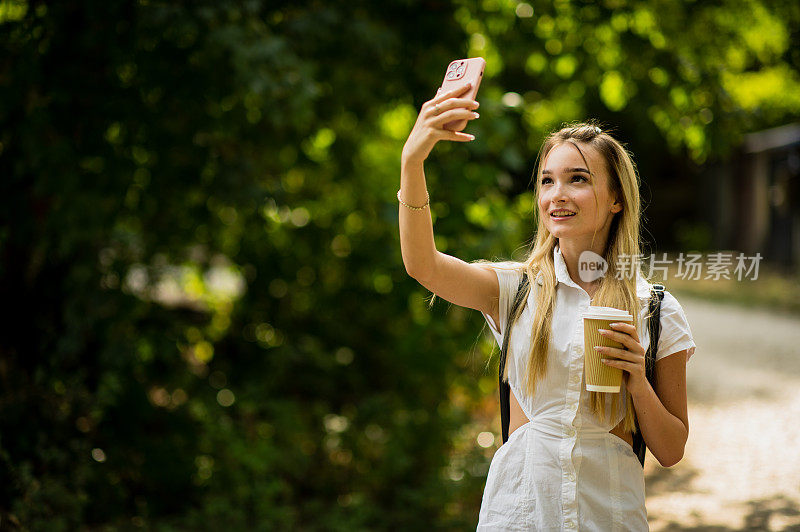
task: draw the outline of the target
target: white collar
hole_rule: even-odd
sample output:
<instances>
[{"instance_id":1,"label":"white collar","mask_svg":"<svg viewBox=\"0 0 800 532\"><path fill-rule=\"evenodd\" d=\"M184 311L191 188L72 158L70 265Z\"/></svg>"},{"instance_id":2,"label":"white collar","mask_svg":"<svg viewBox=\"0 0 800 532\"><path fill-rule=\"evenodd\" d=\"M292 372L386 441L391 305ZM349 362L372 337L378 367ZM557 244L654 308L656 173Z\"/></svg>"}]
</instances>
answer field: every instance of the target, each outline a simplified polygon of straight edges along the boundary
<instances>
[{"instance_id":1,"label":"white collar","mask_svg":"<svg viewBox=\"0 0 800 532\"><path fill-rule=\"evenodd\" d=\"M556 245L553 252L555 271L557 281L572 287L581 289L571 278L568 272L565 261L560 251L560 247ZM652 285L643 278L637 270L637 280L636 289L638 298L647 300L650 298ZM543 285L543 274L540 270L536 280L539 285Z\"/></svg>"}]
</instances>

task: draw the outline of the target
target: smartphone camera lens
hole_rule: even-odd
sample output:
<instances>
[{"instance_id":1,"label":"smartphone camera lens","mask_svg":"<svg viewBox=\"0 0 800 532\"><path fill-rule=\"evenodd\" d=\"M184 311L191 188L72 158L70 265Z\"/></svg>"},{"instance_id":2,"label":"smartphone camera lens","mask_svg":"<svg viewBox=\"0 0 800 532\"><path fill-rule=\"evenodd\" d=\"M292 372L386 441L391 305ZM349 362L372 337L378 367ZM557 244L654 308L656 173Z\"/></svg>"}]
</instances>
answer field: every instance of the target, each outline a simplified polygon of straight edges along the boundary
<instances>
[{"instance_id":1,"label":"smartphone camera lens","mask_svg":"<svg viewBox=\"0 0 800 532\"><path fill-rule=\"evenodd\" d=\"M465 69L465 65L464 67L463 65L456 71L459 76L463 74Z\"/></svg>"},{"instance_id":2,"label":"smartphone camera lens","mask_svg":"<svg viewBox=\"0 0 800 532\"><path fill-rule=\"evenodd\" d=\"M454 63L451 63L448 69L448 71L455 71L458 67L458 63L456 62L452 62Z\"/></svg>"}]
</instances>

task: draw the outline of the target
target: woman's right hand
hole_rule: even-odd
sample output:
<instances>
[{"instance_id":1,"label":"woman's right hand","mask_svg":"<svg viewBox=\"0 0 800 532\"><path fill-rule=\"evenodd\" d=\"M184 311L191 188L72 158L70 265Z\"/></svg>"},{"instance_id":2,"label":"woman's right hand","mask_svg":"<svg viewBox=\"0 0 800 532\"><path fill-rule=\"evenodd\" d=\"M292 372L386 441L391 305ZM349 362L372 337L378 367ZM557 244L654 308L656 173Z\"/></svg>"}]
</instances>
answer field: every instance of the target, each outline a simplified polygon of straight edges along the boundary
<instances>
[{"instance_id":1,"label":"woman's right hand","mask_svg":"<svg viewBox=\"0 0 800 532\"><path fill-rule=\"evenodd\" d=\"M479 106L478 102L468 98L457 98L462 95L471 87L469 83L445 93L439 93L432 99L423 104L415 124L403 148L402 157L405 161L423 161L427 158L433 147L440 140L448 140L464 142L474 140L474 136L460 132L444 129L444 124L454 121L464 119L470 120L479 117L478 113L472 111Z\"/></svg>"}]
</instances>

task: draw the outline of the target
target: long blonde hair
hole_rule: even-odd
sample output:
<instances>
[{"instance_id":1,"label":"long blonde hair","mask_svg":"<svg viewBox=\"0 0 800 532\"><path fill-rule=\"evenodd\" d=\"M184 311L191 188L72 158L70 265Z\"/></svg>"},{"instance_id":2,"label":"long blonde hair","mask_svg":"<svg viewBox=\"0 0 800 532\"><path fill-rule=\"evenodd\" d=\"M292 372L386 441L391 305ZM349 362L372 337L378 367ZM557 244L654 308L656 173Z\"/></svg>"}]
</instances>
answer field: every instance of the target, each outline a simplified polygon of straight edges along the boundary
<instances>
[{"instance_id":1,"label":"long blonde hair","mask_svg":"<svg viewBox=\"0 0 800 532\"><path fill-rule=\"evenodd\" d=\"M523 271L529 281L522 297L525 302L540 272L544 280L535 295L536 307L531 332L531 348L528 358L528 372L524 387L531 397L535 395L536 384L547 375L548 348L550 343L557 283L553 255L557 240L547 229L540 215L538 204L544 160L553 148L568 142L576 147L586 163L586 167L594 177L596 172L589 165L580 145L593 148L604 160L608 177L609 193L622 201L622 210L615 214L611 223L604 257L608 264L608 269L591 300L591 305L612 307L628 311L633 316L635 328L639 328L641 303L636 292L637 274L647 281L636 260L633 264L634 276L627 271L618 273L617 267L621 264L620 257L640 258L640 214L639 177L632 157L618 141L598 127L595 120L569 125L549 134L540 149L535 177L534 215L536 222L536 232L526 259L511 269ZM607 393L589 392L590 409L601 421L606 418L605 405ZM626 390L625 400L627 405L623 428L624 432L635 432L635 413L630 392ZM617 412L620 393L612 395L611 406L612 416ZM520 305L514 315L508 318L513 325L522 313L524 306ZM508 379L508 364L505 365L504 381ZM484 259L472 263L493 264ZM596 202L598 192L594 189Z\"/></svg>"}]
</instances>

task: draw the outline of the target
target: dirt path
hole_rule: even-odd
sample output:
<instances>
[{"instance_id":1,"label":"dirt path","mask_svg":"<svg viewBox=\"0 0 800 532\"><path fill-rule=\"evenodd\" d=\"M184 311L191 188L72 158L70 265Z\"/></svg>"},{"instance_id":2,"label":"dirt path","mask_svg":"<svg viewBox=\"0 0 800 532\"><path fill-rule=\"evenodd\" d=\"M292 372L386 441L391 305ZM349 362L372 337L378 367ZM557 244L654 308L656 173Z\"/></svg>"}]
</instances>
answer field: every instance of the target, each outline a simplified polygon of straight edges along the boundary
<instances>
[{"instance_id":1,"label":"dirt path","mask_svg":"<svg viewBox=\"0 0 800 532\"><path fill-rule=\"evenodd\" d=\"M697 350L687 367L690 435L683 461L671 468L662 468L649 452L645 466L647 505L651 531L800 531L800 318L747 309L678 296L690 322Z\"/></svg>"}]
</instances>

